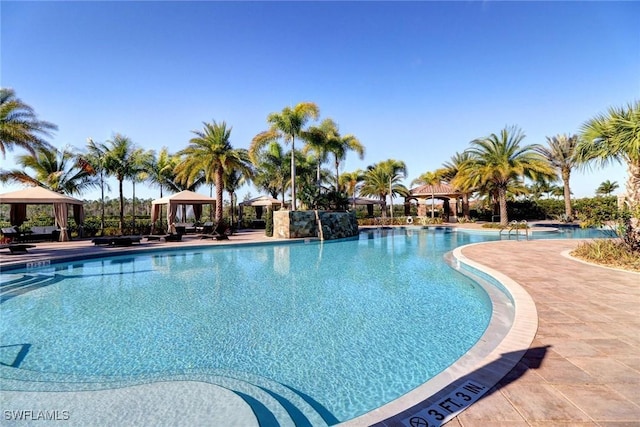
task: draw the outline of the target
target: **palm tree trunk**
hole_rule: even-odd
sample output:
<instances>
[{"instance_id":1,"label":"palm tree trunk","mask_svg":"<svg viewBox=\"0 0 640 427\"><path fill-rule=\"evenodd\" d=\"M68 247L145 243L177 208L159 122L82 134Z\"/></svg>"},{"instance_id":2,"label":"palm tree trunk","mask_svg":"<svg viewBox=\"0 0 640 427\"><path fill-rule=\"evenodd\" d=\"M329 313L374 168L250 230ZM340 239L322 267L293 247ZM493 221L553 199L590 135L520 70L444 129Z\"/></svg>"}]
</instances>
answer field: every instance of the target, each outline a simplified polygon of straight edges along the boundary
<instances>
[{"instance_id":1,"label":"palm tree trunk","mask_svg":"<svg viewBox=\"0 0 640 427\"><path fill-rule=\"evenodd\" d=\"M229 192L230 197L231 201L231 214L230 212L231 220L231 225L233 228L234 222L234 192Z\"/></svg>"},{"instance_id":2,"label":"palm tree trunk","mask_svg":"<svg viewBox=\"0 0 640 427\"><path fill-rule=\"evenodd\" d=\"M503 226L507 226L509 221L508 218L507 208L506 189L504 188L498 188L498 196L500 211L500 224Z\"/></svg>"},{"instance_id":3,"label":"palm tree trunk","mask_svg":"<svg viewBox=\"0 0 640 427\"><path fill-rule=\"evenodd\" d=\"M215 218L216 224L220 224L223 219L223 169L219 167L216 173L215 179L216 195L216 213Z\"/></svg>"},{"instance_id":4,"label":"palm tree trunk","mask_svg":"<svg viewBox=\"0 0 640 427\"><path fill-rule=\"evenodd\" d=\"M119 199L120 203L119 222L119 232L122 236L123 233L124 227L124 207L123 186L123 180L119 178Z\"/></svg>"},{"instance_id":5,"label":"palm tree trunk","mask_svg":"<svg viewBox=\"0 0 640 427\"><path fill-rule=\"evenodd\" d=\"M628 179L626 185L627 192L626 197L631 214L625 225L626 226L625 235L623 238L625 242L630 248L632 250L640 253L640 161L634 162L629 160L628 165Z\"/></svg>"},{"instance_id":6,"label":"palm tree trunk","mask_svg":"<svg viewBox=\"0 0 640 427\"><path fill-rule=\"evenodd\" d=\"M570 180L570 170L562 170L562 177L564 185L564 193L565 211L565 215L568 220L572 220L571 195L570 186L569 182Z\"/></svg>"},{"instance_id":7,"label":"palm tree trunk","mask_svg":"<svg viewBox=\"0 0 640 427\"><path fill-rule=\"evenodd\" d=\"M469 193L468 195L468 193L464 193L462 197L462 205L463 217L467 220L471 219L470 218Z\"/></svg>"},{"instance_id":8,"label":"palm tree trunk","mask_svg":"<svg viewBox=\"0 0 640 427\"><path fill-rule=\"evenodd\" d=\"M132 206L133 210L132 215L132 223L133 225L132 234L136 234L135 229L136 231L135 219L136 221L136 211L135 206L136 208L135 199L135 180L133 180L133 191Z\"/></svg>"},{"instance_id":9,"label":"palm tree trunk","mask_svg":"<svg viewBox=\"0 0 640 427\"><path fill-rule=\"evenodd\" d=\"M104 179L102 169L100 171L101 199L101 223L100 236L102 237L104 236L105 222L105 212L104 191Z\"/></svg>"},{"instance_id":10,"label":"palm tree trunk","mask_svg":"<svg viewBox=\"0 0 640 427\"><path fill-rule=\"evenodd\" d=\"M292 136L292 141L291 164L291 189L292 201L291 210L294 211L296 210L296 178L295 173L296 175L295 160L295 138L296 137Z\"/></svg>"},{"instance_id":11,"label":"palm tree trunk","mask_svg":"<svg viewBox=\"0 0 640 427\"><path fill-rule=\"evenodd\" d=\"M339 192L339 162L336 155L335 168L336 166L336 192Z\"/></svg>"}]
</instances>

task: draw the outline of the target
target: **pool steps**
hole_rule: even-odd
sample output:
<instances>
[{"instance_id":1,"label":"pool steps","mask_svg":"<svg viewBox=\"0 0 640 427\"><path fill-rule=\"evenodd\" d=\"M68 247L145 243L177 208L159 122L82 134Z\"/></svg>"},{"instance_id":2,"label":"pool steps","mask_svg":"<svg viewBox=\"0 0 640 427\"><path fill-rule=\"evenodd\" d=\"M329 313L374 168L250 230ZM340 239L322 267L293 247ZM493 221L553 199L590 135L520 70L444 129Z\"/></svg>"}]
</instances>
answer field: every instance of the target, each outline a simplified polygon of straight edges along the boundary
<instances>
[{"instance_id":1,"label":"pool steps","mask_svg":"<svg viewBox=\"0 0 640 427\"><path fill-rule=\"evenodd\" d=\"M130 380L107 376L89 377L78 375L47 373L10 368L11 361L4 357L0 361L0 389L10 391L37 391L76 392L81 395L87 392L128 387L162 381L197 381L212 384L226 389L236 394L250 407L257 419L260 426L329 426L340 422L329 411L311 397L288 386L256 375L226 371L218 373L190 373L167 376L157 376L149 375Z\"/></svg>"},{"instance_id":2,"label":"pool steps","mask_svg":"<svg viewBox=\"0 0 640 427\"><path fill-rule=\"evenodd\" d=\"M23 294L32 290L34 290L57 283L64 278L64 276L47 274L24 274L21 277L3 282L0 286L0 304L12 298Z\"/></svg>"}]
</instances>

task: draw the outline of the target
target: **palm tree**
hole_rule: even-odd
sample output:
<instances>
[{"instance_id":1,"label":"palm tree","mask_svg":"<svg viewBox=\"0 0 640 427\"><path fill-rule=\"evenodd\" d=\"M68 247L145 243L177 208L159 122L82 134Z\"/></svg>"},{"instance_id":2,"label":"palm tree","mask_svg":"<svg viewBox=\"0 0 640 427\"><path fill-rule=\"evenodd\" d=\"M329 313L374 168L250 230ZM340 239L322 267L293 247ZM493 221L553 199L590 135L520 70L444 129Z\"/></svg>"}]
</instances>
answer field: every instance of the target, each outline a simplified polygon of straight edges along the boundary
<instances>
[{"instance_id":1,"label":"palm tree","mask_svg":"<svg viewBox=\"0 0 640 427\"><path fill-rule=\"evenodd\" d=\"M93 173L97 173L99 177L99 184L101 191L101 222L100 235L104 237L105 221L105 199L104 195L105 187L110 190L109 184L105 182L106 168L106 154L108 150L105 144L95 142L92 138L88 138L86 147L87 147L88 154L81 155L79 161L82 167Z\"/></svg>"},{"instance_id":2,"label":"palm tree","mask_svg":"<svg viewBox=\"0 0 640 427\"><path fill-rule=\"evenodd\" d=\"M361 182L364 180L364 176L362 170L358 169L351 172L346 172L341 175L340 174L339 191L343 190L352 197L353 201L353 209L356 210L356 198L357 192Z\"/></svg>"},{"instance_id":3,"label":"palm tree","mask_svg":"<svg viewBox=\"0 0 640 427\"><path fill-rule=\"evenodd\" d=\"M578 135L559 135L552 137L547 137L547 146L539 146L535 150L544 157L559 173L562 179L564 186L565 215L568 220L572 219L570 180L571 171L577 164L576 148L579 140Z\"/></svg>"},{"instance_id":4,"label":"palm tree","mask_svg":"<svg viewBox=\"0 0 640 427\"><path fill-rule=\"evenodd\" d=\"M640 251L640 100L620 108L610 108L607 114L601 114L585 123L581 128L582 139L577 148L579 160L584 162L599 161L602 165L613 161L627 164L629 177L626 184L626 201L632 217L627 221L624 239L632 250Z\"/></svg>"},{"instance_id":5,"label":"palm tree","mask_svg":"<svg viewBox=\"0 0 640 427\"><path fill-rule=\"evenodd\" d=\"M432 199L431 218L434 218L435 204L435 195L433 191L434 186L441 182L441 173L437 172L427 171L411 182L411 185L428 185L432 187Z\"/></svg>"},{"instance_id":6,"label":"palm tree","mask_svg":"<svg viewBox=\"0 0 640 427\"><path fill-rule=\"evenodd\" d=\"M330 135L329 142L329 150L334 156L334 163L336 174L336 191L340 191L338 187L340 180L340 175L339 171L340 163L345 160L348 152L352 151L356 152L361 160L364 158L365 148L361 143L354 135L350 134L343 136L339 133L336 124L335 131Z\"/></svg>"},{"instance_id":7,"label":"palm tree","mask_svg":"<svg viewBox=\"0 0 640 427\"><path fill-rule=\"evenodd\" d=\"M629 176L627 180L625 197L631 216L626 222L626 229L624 239L632 250L640 251L640 100L623 107L617 108L610 108L606 114L601 114L585 123L582 127L582 140L578 147L578 158L584 162L596 161L603 165L613 162L626 163Z\"/></svg>"},{"instance_id":8,"label":"palm tree","mask_svg":"<svg viewBox=\"0 0 640 427\"><path fill-rule=\"evenodd\" d=\"M450 161L444 163L443 167L440 171L441 178L454 187L454 188L462 193L462 209L463 217L468 220L470 219L470 211L469 200L475 188L465 185L462 172L466 163L470 161L470 156L468 152L457 153L450 158Z\"/></svg>"},{"instance_id":9,"label":"palm tree","mask_svg":"<svg viewBox=\"0 0 640 427\"><path fill-rule=\"evenodd\" d=\"M119 233L123 235L125 226L124 221L124 206L123 183L125 179L133 177L139 170L135 162L134 152L136 148L130 138L120 134L115 134L112 139L107 141L107 149L105 159L105 169L109 175L115 176L118 181L120 209L119 212Z\"/></svg>"},{"instance_id":10,"label":"palm tree","mask_svg":"<svg viewBox=\"0 0 640 427\"><path fill-rule=\"evenodd\" d=\"M261 150L259 154L253 154L258 157L254 163L257 171L253 181L256 187L268 192L272 197L277 198L280 192L282 196L283 207L285 203L285 197L286 187L289 177L285 163L286 159L281 145L276 141L272 141L266 148L266 150Z\"/></svg>"},{"instance_id":11,"label":"palm tree","mask_svg":"<svg viewBox=\"0 0 640 427\"><path fill-rule=\"evenodd\" d=\"M8 88L0 88L0 151L4 158L7 150L11 151L14 146L22 147L35 156L37 149L46 148L51 149L53 148L40 137L44 136L50 136L52 131L57 130L57 126L46 121L38 120L33 108L26 104L21 100L15 96L15 90Z\"/></svg>"},{"instance_id":12,"label":"palm tree","mask_svg":"<svg viewBox=\"0 0 640 427\"><path fill-rule=\"evenodd\" d=\"M249 151L252 161L256 162L256 156L258 151L264 146L272 142L282 138L286 143L291 142L291 151L295 153L295 141L296 137L301 137L305 125L309 119L317 119L319 115L319 110L316 104L309 102L298 103L295 107L285 107L281 113L271 113L267 118L267 122L270 123L270 129L255 136L252 141ZM291 155L291 182L292 210L296 211L296 178L295 155Z\"/></svg>"},{"instance_id":13,"label":"palm tree","mask_svg":"<svg viewBox=\"0 0 640 427\"><path fill-rule=\"evenodd\" d=\"M158 197L163 198L163 191L165 188L175 192L180 191L176 185L175 181L176 175L174 170L179 161L179 157L174 155L169 154L168 149L164 146L157 155L153 154L148 160L144 167L147 174L147 179L151 184L153 186L157 186L160 191Z\"/></svg>"},{"instance_id":14,"label":"palm tree","mask_svg":"<svg viewBox=\"0 0 640 427\"><path fill-rule=\"evenodd\" d=\"M220 224L223 219L223 207L224 173L235 169L247 174L251 169L249 157L247 150L233 148L230 142L231 127L227 127L225 122L218 123L214 120L210 123L203 122L204 127L203 131L191 131L197 136L190 140L188 147L182 150L179 154L184 156L182 162L176 166L177 179L190 183L195 182L200 176L204 176L205 182L209 183L214 182L216 189L216 206L215 221Z\"/></svg>"},{"instance_id":15,"label":"palm tree","mask_svg":"<svg viewBox=\"0 0 640 427\"><path fill-rule=\"evenodd\" d=\"M381 200L382 216L386 218L386 198L389 194L392 200L395 195L408 196L408 189L399 182L406 176L406 166L404 162L392 159L389 159L367 167L364 175L363 184L359 192L365 196L377 197Z\"/></svg>"},{"instance_id":16,"label":"palm tree","mask_svg":"<svg viewBox=\"0 0 640 427\"><path fill-rule=\"evenodd\" d=\"M504 226L508 225L507 200L507 194L512 186L523 187L522 178L527 177L535 180L541 176L555 177L555 173L551 166L540 154L535 151L537 145L520 145L525 136L523 132L517 127L507 127L501 131L500 135L492 134L488 137L476 139L471 142L471 146L467 151L471 160L464 165L464 184L473 187L484 187L494 192L499 204L500 214L500 224Z\"/></svg>"},{"instance_id":17,"label":"palm tree","mask_svg":"<svg viewBox=\"0 0 640 427\"><path fill-rule=\"evenodd\" d=\"M132 226L133 232L135 235L136 227L136 208L135 185L138 182L142 182L148 180L149 176L148 172L146 171L146 167L152 160L154 156L153 151L145 151L139 148L134 150L131 156L132 158L132 168L130 177L133 185L132 202Z\"/></svg>"},{"instance_id":18,"label":"palm tree","mask_svg":"<svg viewBox=\"0 0 640 427\"><path fill-rule=\"evenodd\" d=\"M243 185L252 177L254 172L252 168L243 172L237 169L232 169L225 172L223 180L224 180L224 188L229 194L231 203L231 220L232 226L234 223L234 210L235 192Z\"/></svg>"},{"instance_id":19,"label":"palm tree","mask_svg":"<svg viewBox=\"0 0 640 427\"><path fill-rule=\"evenodd\" d=\"M302 151L305 153L310 150L315 153L317 165L316 174L316 183L319 189L321 185L321 164L326 161L329 153L331 143L335 137L337 130L337 126L333 120L328 118L322 121L319 126L313 126L309 127L308 131L302 133L302 137L306 140L306 144Z\"/></svg>"},{"instance_id":20,"label":"palm tree","mask_svg":"<svg viewBox=\"0 0 640 427\"><path fill-rule=\"evenodd\" d=\"M16 156L16 163L23 168L9 171L0 170L0 182L11 182L24 184L32 186L40 186L56 192L71 195L78 195L98 185L92 172L84 168L78 163L76 154L68 149L58 150L53 150L43 147L35 148L35 153ZM33 170L32 174L27 173L25 169Z\"/></svg>"},{"instance_id":21,"label":"palm tree","mask_svg":"<svg viewBox=\"0 0 640 427\"><path fill-rule=\"evenodd\" d=\"M611 182L610 180L607 180L602 182L596 190L596 195L601 195L610 196L615 190L619 188L619 184L615 181Z\"/></svg>"}]
</instances>

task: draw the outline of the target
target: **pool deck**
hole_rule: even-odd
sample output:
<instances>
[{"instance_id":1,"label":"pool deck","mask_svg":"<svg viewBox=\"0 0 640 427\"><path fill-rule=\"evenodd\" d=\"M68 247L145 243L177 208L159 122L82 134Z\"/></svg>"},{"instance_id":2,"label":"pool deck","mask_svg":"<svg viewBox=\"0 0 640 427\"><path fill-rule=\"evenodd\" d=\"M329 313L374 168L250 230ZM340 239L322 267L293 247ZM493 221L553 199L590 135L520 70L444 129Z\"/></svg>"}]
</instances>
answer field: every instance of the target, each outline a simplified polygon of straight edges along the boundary
<instances>
[{"instance_id":1,"label":"pool deck","mask_svg":"<svg viewBox=\"0 0 640 427\"><path fill-rule=\"evenodd\" d=\"M530 349L516 367L487 395L447 424L453 426L507 426L511 427L547 425L560 426L640 426L640 274L605 268L584 263L566 256L579 242L574 240L533 240L529 241L505 241L485 243L463 247L461 253L479 263L499 271L519 283L533 298L538 312L539 327Z\"/></svg>"},{"instance_id":2,"label":"pool deck","mask_svg":"<svg viewBox=\"0 0 640 427\"><path fill-rule=\"evenodd\" d=\"M640 274L594 266L570 258L566 254L578 244L579 240L512 240L471 245L461 249L461 253L468 259L504 274L524 288L533 299L537 310L538 330L528 350L523 348L524 357L509 374L471 406L446 424L452 426L632 426L640 425L640 285ZM218 245L245 243L273 242L278 240L265 237L263 230L239 232L227 241L200 240L194 237L176 243L148 242L124 248L93 246L89 240L60 243L39 243L26 254L0 253L0 268L10 265L72 257L81 258L89 256L122 254L146 248L183 247L198 245ZM209 405L220 390L208 388ZM224 409L207 407L197 403L198 408L210 412ZM181 387L162 382L161 387ZM193 383L193 387L203 387L202 383ZM50 409L64 409L54 405ZM202 412L195 410L190 415ZM152 385L138 387L144 389Z\"/></svg>"}]
</instances>

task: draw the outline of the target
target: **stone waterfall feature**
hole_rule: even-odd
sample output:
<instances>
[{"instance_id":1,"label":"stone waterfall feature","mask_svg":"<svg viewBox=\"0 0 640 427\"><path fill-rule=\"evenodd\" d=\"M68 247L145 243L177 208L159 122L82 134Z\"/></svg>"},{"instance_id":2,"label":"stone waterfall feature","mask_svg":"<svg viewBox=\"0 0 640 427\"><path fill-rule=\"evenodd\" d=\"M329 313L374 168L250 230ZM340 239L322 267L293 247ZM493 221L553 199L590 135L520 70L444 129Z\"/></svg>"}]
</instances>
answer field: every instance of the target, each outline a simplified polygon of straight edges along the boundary
<instances>
[{"instance_id":1,"label":"stone waterfall feature","mask_svg":"<svg viewBox=\"0 0 640 427\"><path fill-rule=\"evenodd\" d=\"M280 238L294 238L317 237L323 240L329 240L357 236L359 232L355 213L349 212L309 211L287 211L282 210L273 212L274 229L273 236Z\"/></svg>"}]
</instances>

